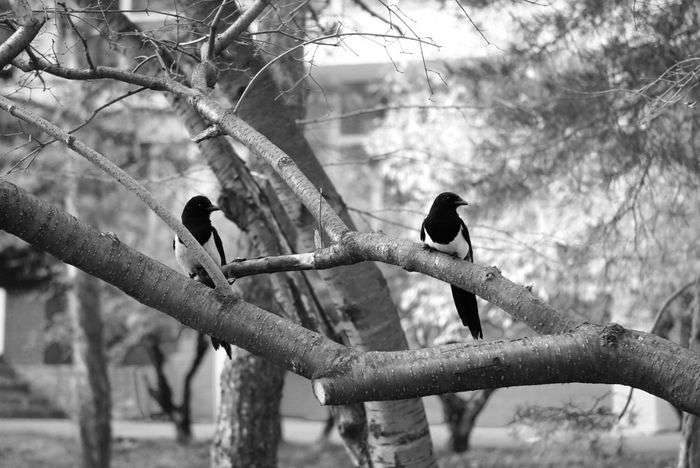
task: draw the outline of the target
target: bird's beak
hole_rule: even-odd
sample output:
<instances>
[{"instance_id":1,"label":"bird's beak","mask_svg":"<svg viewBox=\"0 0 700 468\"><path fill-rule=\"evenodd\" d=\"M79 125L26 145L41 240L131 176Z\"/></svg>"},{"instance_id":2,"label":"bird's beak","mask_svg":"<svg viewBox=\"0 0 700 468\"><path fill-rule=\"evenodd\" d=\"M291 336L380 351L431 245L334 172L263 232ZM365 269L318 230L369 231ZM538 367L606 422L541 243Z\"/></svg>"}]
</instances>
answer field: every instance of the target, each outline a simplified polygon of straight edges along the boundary
<instances>
[{"instance_id":1,"label":"bird's beak","mask_svg":"<svg viewBox=\"0 0 700 468\"><path fill-rule=\"evenodd\" d=\"M212 206L209 207L209 212L219 211L221 209L217 206L212 205Z\"/></svg>"},{"instance_id":2,"label":"bird's beak","mask_svg":"<svg viewBox=\"0 0 700 468\"><path fill-rule=\"evenodd\" d=\"M455 206L466 206L470 204L464 200L460 198L455 204Z\"/></svg>"}]
</instances>

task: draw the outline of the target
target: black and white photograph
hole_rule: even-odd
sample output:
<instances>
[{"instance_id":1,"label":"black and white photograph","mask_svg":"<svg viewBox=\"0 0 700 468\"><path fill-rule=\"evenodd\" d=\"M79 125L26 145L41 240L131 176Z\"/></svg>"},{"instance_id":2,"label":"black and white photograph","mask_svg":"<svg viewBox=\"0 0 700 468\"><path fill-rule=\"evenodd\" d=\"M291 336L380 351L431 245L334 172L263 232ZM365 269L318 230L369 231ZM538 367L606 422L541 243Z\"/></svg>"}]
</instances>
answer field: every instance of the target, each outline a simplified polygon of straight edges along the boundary
<instances>
[{"instance_id":1,"label":"black and white photograph","mask_svg":"<svg viewBox=\"0 0 700 468\"><path fill-rule=\"evenodd\" d=\"M0 468L700 468L700 4L695 0L62 0L0 0Z\"/></svg>"}]
</instances>

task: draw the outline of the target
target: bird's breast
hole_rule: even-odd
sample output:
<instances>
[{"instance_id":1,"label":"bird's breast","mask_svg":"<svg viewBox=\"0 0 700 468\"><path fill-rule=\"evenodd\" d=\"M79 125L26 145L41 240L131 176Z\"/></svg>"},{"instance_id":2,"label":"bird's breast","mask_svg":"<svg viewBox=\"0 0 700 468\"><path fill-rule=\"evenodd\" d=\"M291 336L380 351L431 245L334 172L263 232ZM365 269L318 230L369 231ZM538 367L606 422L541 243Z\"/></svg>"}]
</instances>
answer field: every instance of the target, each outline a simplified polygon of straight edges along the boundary
<instances>
[{"instance_id":1,"label":"bird's breast","mask_svg":"<svg viewBox=\"0 0 700 468\"><path fill-rule=\"evenodd\" d=\"M458 232L453 239L446 243L440 243L433 240L428 232L426 232L424 243L428 246L436 250L452 255L454 255L460 258L466 258L470 251L469 245L464 237Z\"/></svg>"},{"instance_id":2,"label":"bird's breast","mask_svg":"<svg viewBox=\"0 0 700 468\"><path fill-rule=\"evenodd\" d=\"M193 253L182 244L176 236L175 241L175 256L178 263L183 270L188 274L196 273L200 264L196 259ZM202 244L204 249L215 262L217 265L221 265L221 260L215 245L213 236L210 236L205 243Z\"/></svg>"}]
</instances>

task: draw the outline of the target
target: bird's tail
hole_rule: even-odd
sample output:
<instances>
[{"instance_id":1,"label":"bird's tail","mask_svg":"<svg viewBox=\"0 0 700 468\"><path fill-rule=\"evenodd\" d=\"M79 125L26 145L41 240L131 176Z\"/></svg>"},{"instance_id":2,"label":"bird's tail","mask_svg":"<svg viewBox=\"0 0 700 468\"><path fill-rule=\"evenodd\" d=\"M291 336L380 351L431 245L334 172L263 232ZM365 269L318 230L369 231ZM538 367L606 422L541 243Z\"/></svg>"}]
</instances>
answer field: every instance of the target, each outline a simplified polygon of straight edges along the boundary
<instances>
[{"instance_id":1,"label":"bird's tail","mask_svg":"<svg viewBox=\"0 0 700 468\"><path fill-rule=\"evenodd\" d=\"M478 309L476 297L473 293L464 290L455 286L451 285L452 293L455 305L462 323L469 328L470 332L474 339L483 338L482 330L478 313Z\"/></svg>"},{"instance_id":2,"label":"bird's tail","mask_svg":"<svg viewBox=\"0 0 700 468\"><path fill-rule=\"evenodd\" d=\"M211 337L211 342L214 349L214 350L218 350L220 346L224 349L229 359L232 359L232 355L231 346L230 344L216 339L217 338Z\"/></svg>"},{"instance_id":3,"label":"bird's tail","mask_svg":"<svg viewBox=\"0 0 700 468\"><path fill-rule=\"evenodd\" d=\"M232 358L231 344L219 340L211 336L211 342L214 350L218 350L220 346L224 349L229 359L233 359ZM196 276L197 276L198 281L213 289L216 287L213 282L209 276L203 268L198 268Z\"/></svg>"}]
</instances>

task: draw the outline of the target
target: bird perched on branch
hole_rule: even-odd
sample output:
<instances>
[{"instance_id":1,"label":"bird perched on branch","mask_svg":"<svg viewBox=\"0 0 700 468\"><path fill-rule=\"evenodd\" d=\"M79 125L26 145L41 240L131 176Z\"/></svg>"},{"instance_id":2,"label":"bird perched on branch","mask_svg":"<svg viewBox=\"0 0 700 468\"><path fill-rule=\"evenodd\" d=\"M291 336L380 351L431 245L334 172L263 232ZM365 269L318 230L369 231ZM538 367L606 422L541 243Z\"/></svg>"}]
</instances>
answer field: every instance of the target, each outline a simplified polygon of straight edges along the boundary
<instances>
[{"instance_id":1,"label":"bird perched on branch","mask_svg":"<svg viewBox=\"0 0 700 468\"><path fill-rule=\"evenodd\" d=\"M181 218L183 224L211 257L214 261L223 266L226 260L221 239L217 231L212 225L210 218L211 213L220 209L211 203L208 197L199 195L191 198L184 207ZM173 243L173 248L177 262L182 270L188 274L190 278L194 278L211 288L215 287L213 282L202 266L198 262L193 254L183 243L176 234ZM211 342L216 351L220 346L225 350L228 357L232 357L230 344L223 342L211 336Z\"/></svg>"},{"instance_id":2,"label":"bird perched on branch","mask_svg":"<svg viewBox=\"0 0 700 468\"><path fill-rule=\"evenodd\" d=\"M430 210L421 227L420 238L423 243L430 248L473 262L473 252L468 230L465 224L458 214L456 209L460 206L469 205L462 198L452 192L444 192L437 196L432 205ZM453 299L462 323L467 326L475 339L483 338L476 298L474 294L451 284Z\"/></svg>"}]
</instances>

